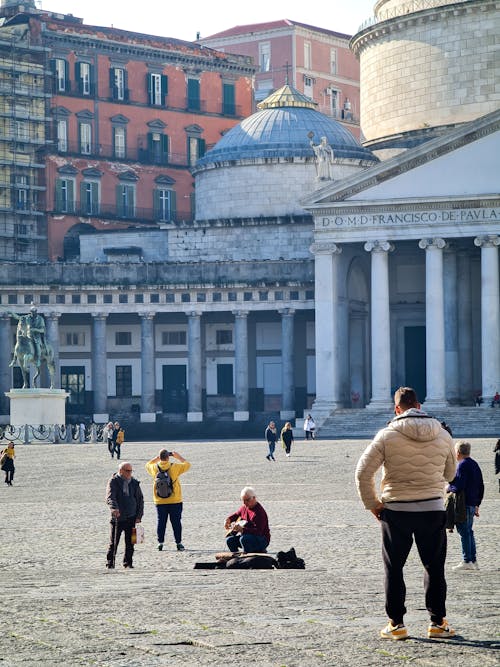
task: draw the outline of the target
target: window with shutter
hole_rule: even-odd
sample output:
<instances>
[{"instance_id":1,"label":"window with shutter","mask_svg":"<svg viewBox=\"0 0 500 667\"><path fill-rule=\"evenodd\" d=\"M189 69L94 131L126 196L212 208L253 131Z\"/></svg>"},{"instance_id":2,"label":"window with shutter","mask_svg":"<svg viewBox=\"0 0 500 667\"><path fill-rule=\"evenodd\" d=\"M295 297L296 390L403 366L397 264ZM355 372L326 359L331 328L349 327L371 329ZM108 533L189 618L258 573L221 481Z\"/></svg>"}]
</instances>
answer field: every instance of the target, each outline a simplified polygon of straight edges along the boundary
<instances>
[{"instance_id":1,"label":"window with shutter","mask_svg":"<svg viewBox=\"0 0 500 667\"><path fill-rule=\"evenodd\" d=\"M187 79L187 106L189 110L200 110L200 83L198 79Z\"/></svg>"},{"instance_id":2,"label":"window with shutter","mask_svg":"<svg viewBox=\"0 0 500 667\"><path fill-rule=\"evenodd\" d=\"M229 84L223 83L223 114L232 116L236 114L235 99L235 88L234 84Z\"/></svg>"}]
</instances>

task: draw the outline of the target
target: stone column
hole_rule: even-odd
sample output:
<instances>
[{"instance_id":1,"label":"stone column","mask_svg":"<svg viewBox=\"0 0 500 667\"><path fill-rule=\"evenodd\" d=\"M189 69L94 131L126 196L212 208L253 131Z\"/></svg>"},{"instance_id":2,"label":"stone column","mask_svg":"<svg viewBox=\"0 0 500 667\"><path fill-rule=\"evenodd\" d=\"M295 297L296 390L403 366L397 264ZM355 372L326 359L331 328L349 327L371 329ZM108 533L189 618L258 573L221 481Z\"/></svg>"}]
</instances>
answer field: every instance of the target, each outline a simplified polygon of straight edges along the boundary
<instances>
[{"instance_id":1,"label":"stone column","mask_svg":"<svg viewBox=\"0 0 500 667\"><path fill-rule=\"evenodd\" d=\"M100 313L93 313L92 344L92 373L94 404L94 413L93 418L95 423L106 423L109 419L109 415L107 409L107 365L106 342L106 321L107 315Z\"/></svg>"},{"instance_id":2,"label":"stone column","mask_svg":"<svg viewBox=\"0 0 500 667\"><path fill-rule=\"evenodd\" d=\"M155 422L156 418L155 405L155 360L154 327L153 322L154 316L154 312L140 313L141 323L141 413L140 418L141 422Z\"/></svg>"},{"instance_id":3,"label":"stone column","mask_svg":"<svg viewBox=\"0 0 500 667\"><path fill-rule=\"evenodd\" d=\"M326 244L316 243L309 248L315 256L315 352L316 374L316 397L312 409L318 427L332 412L342 406L340 394L339 327L338 319L339 299L338 277L341 249L337 244L331 243Z\"/></svg>"},{"instance_id":4,"label":"stone column","mask_svg":"<svg viewBox=\"0 0 500 667\"><path fill-rule=\"evenodd\" d=\"M12 336L11 319L9 315L0 314L0 339L2 343L0 346L0 414L3 423L9 423L9 400L5 395L12 387L12 372L9 366L12 356L13 349L12 340Z\"/></svg>"},{"instance_id":5,"label":"stone column","mask_svg":"<svg viewBox=\"0 0 500 667\"><path fill-rule=\"evenodd\" d=\"M489 407L495 391L500 391L500 303L498 246L500 245L500 235L489 235L474 239L474 244L481 248L481 349L483 406Z\"/></svg>"},{"instance_id":6,"label":"stone column","mask_svg":"<svg viewBox=\"0 0 500 667\"><path fill-rule=\"evenodd\" d=\"M457 283L457 316L458 352L460 399L466 403L470 403L475 389L473 386L472 355L472 302L471 279L471 269L470 256L468 252L460 251L458 254L457 273L460 278Z\"/></svg>"},{"instance_id":7,"label":"stone column","mask_svg":"<svg viewBox=\"0 0 500 667\"><path fill-rule=\"evenodd\" d=\"M371 365L372 372L371 385L371 399L366 408L371 409L390 409L392 404L391 389L391 352L390 329L389 279L388 264L388 253L394 251L394 246L386 240L376 240L365 243L364 248L367 252L371 252Z\"/></svg>"},{"instance_id":8,"label":"stone column","mask_svg":"<svg viewBox=\"0 0 500 667\"><path fill-rule=\"evenodd\" d=\"M418 246L426 251L426 387L425 408L432 410L446 407L445 344L443 269L443 249L447 246L443 238L421 239Z\"/></svg>"},{"instance_id":9,"label":"stone column","mask_svg":"<svg viewBox=\"0 0 500 667\"><path fill-rule=\"evenodd\" d=\"M188 352L189 356L188 365L188 407L187 420L193 422L198 422L203 420L202 405L202 362L201 339L201 312L192 311L187 313L188 319Z\"/></svg>"},{"instance_id":10,"label":"stone column","mask_svg":"<svg viewBox=\"0 0 500 667\"><path fill-rule=\"evenodd\" d=\"M248 408L249 398L248 356L248 311L233 311L235 318L235 388L235 403L234 421L249 421L249 412Z\"/></svg>"},{"instance_id":11,"label":"stone column","mask_svg":"<svg viewBox=\"0 0 500 667\"><path fill-rule=\"evenodd\" d=\"M46 322L46 337L47 341L52 347L54 354L54 366L55 368L53 382L53 388L60 388L60 367L59 344L59 325L60 313L51 312L47 317Z\"/></svg>"},{"instance_id":12,"label":"stone column","mask_svg":"<svg viewBox=\"0 0 500 667\"><path fill-rule=\"evenodd\" d=\"M458 355L458 313L457 290L457 254L455 248L449 248L444 254L444 273L443 277L444 293L445 348L445 363L446 375L445 380L446 394L446 398L449 403L453 405L459 404L460 392L459 362Z\"/></svg>"},{"instance_id":13,"label":"stone column","mask_svg":"<svg viewBox=\"0 0 500 667\"><path fill-rule=\"evenodd\" d=\"M279 311L282 317L282 404L280 414L280 419L288 421L295 418L295 392L294 369L294 311L293 309L284 309Z\"/></svg>"}]
</instances>

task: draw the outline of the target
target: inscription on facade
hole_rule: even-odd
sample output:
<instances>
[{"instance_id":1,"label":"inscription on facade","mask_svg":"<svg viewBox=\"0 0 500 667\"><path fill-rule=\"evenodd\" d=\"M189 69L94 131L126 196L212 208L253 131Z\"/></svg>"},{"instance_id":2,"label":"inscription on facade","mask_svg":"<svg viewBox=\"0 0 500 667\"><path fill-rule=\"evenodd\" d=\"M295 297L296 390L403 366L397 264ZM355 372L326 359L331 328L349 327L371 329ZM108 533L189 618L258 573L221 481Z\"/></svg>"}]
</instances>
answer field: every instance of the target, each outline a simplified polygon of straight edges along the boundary
<instances>
[{"instance_id":1,"label":"inscription on facade","mask_svg":"<svg viewBox=\"0 0 500 667\"><path fill-rule=\"evenodd\" d=\"M465 224L477 222L500 221L500 208L469 208L467 209L455 209L397 212L356 214L329 216L317 216L316 221L316 228L331 228L394 225L409 226L417 224L442 223L450 223Z\"/></svg>"}]
</instances>

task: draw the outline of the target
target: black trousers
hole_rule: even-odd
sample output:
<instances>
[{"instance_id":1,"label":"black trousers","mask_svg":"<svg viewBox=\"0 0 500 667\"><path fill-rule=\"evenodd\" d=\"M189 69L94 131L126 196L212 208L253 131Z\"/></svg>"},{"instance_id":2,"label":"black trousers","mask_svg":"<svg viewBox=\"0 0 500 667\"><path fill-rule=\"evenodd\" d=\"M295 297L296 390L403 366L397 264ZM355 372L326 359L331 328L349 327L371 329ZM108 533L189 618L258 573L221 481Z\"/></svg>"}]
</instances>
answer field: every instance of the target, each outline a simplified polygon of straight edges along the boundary
<instances>
[{"instance_id":1,"label":"black trousers","mask_svg":"<svg viewBox=\"0 0 500 667\"><path fill-rule=\"evenodd\" d=\"M446 593L447 589L444 571L447 545L447 539L445 527L446 515L445 511L417 512L392 511L385 508L381 515L382 537L382 551L385 573L386 614L395 623L402 623L406 609L405 605L406 589L403 574L403 569L414 540L425 571L424 580L425 602L432 621L441 623L446 614Z\"/></svg>"},{"instance_id":2,"label":"black trousers","mask_svg":"<svg viewBox=\"0 0 500 667\"><path fill-rule=\"evenodd\" d=\"M116 521L115 519L111 519L110 524L110 541L107 554L107 564L114 567L116 554L122 532L124 532L125 540L125 551L122 564L132 566L134 547L132 543L132 530L135 526L135 517L130 517L121 521Z\"/></svg>"}]
</instances>

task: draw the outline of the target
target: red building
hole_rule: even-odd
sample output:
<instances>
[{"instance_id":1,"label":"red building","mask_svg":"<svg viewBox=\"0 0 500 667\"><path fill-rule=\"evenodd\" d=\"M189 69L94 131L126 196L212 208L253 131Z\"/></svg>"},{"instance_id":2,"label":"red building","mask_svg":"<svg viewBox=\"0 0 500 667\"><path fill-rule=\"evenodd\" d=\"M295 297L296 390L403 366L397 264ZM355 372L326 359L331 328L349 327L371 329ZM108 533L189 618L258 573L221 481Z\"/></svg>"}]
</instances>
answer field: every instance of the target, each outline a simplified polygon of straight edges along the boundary
<instances>
[{"instance_id":1,"label":"red building","mask_svg":"<svg viewBox=\"0 0 500 667\"><path fill-rule=\"evenodd\" d=\"M193 181L189 170L197 159L229 129L253 111L252 80L254 68L250 57L224 54L191 42L84 24L82 19L37 9L32 2L1 7L6 20L29 26L31 43L46 48L46 74L51 92L45 159L46 210L49 260L70 259L78 255L79 234L90 227L107 229L190 222L194 216Z\"/></svg>"},{"instance_id":2,"label":"red building","mask_svg":"<svg viewBox=\"0 0 500 667\"><path fill-rule=\"evenodd\" d=\"M360 78L359 63L349 48L350 35L289 20L282 20L235 27L200 40L199 43L230 53L244 54L253 58L257 67L255 78L255 100L260 101L287 81L301 92L317 102L319 111L340 121L359 139L359 82Z\"/></svg>"}]
</instances>

